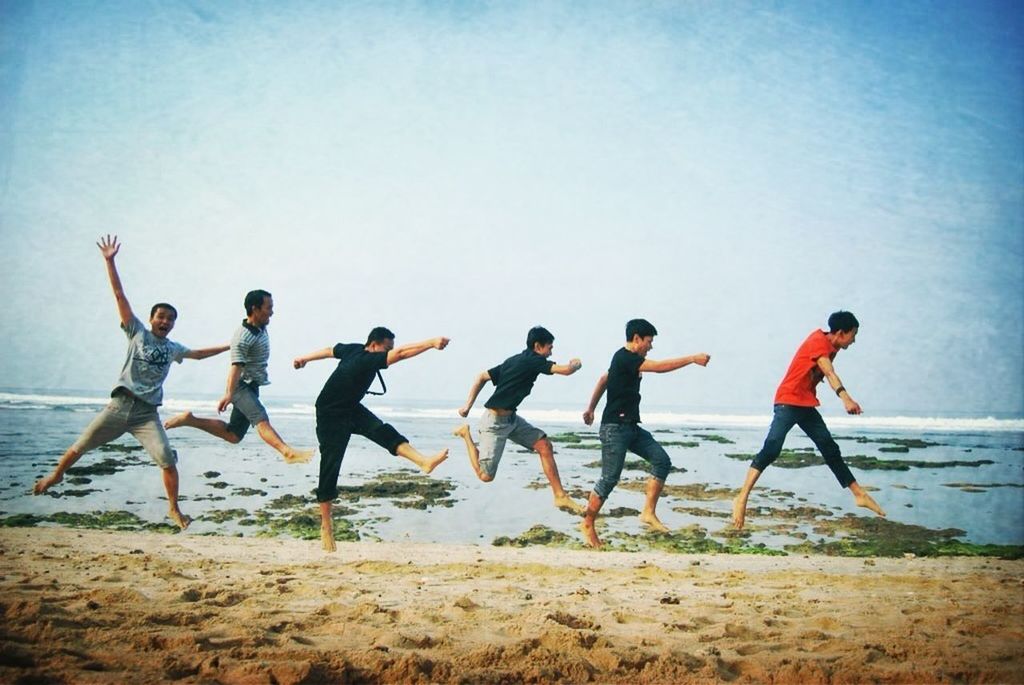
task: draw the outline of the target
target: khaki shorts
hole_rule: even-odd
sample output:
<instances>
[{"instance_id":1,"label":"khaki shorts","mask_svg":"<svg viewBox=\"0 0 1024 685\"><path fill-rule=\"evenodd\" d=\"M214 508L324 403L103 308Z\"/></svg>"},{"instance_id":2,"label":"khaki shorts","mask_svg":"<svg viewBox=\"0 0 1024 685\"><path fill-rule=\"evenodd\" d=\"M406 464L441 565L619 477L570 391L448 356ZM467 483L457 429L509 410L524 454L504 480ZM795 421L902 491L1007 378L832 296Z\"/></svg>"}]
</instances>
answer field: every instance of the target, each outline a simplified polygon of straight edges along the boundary
<instances>
[{"instance_id":1,"label":"khaki shorts","mask_svg":"<svg viewBox=\"0 0 1024 685\"><path fill-rule=\"evenodd\" d=\"M87 427L71 448L77 452L82 454L114 440L127 432L131 433L145 449L156 464L162 468L168 468L175 465L177 460L176 452L172 449L158 414L156 406L140 400L125 392L117 390L111 401Z\"/></svg>"},{"instance_id":2,"label":"khaki shorts","mask_svg":"<svg viewBox=\"0 0 1024 685\"><path fill-rule=\"evenodd\" d=\"M492 479L496 473L507 441L510 440L532 451L535 442L547 436L543 431L533 426L516 414L504 415L497 415L490 411L485 411L479 425L479 461L481 467Z\"/></svg>"}]
</instances>

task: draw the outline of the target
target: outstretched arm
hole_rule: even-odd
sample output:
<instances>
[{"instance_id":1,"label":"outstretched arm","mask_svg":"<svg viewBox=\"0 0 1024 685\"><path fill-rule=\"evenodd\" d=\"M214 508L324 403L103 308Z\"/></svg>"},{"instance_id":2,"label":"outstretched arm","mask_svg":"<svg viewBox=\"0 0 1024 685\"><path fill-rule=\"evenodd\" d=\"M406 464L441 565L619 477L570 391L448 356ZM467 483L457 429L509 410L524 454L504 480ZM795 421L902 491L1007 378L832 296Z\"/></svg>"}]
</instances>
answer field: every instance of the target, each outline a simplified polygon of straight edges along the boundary
<instances>
[{"instance_id":1,"label":"outstretched arm","mask_svg":"<svg viewBox=\"0 0 1024 685\"><path fill-rule=\"evenodd\" d=\"M858 415L862 413L861 407L850 395L843 385L841 380L835 370L831 361L826 355L818 358L817 365L827 379L831 387L836 393L843 403L844 407L848 414Z\"/></svg>"},{"instance_id":2,"label":"outstretched arm","mask_svg":"<svg viewBox=\"0 0 1024 685\"><path fill-rule=\"evenodd\" d=\"M467 400L463 407L458 410L459 415L463 417L467 417L470 410L484 385L491 380L491 378L488 371L484 371L476 377L473 385L470 390Z\"/></svg>"},{"instance_id":3,"label":"outstretched arm","mask_svg":"<svg viewBox=\"0 0 1024 685\"><path fill-rule=\"evenodd\" d=\"M387 353L387 363L389 366L395 363L418 355L430 349L435 349L442 350L449 344L450 340L445 337L438 337L419 342L401 346L392 350Z\"/></svg>"},{"instance_id":4,"label":"outstretched arm","mask_svg":"<svg viewBox=\"0 0 1024 685\"><path fill-rule=\"evenodd\" d=\"M296 357L293 361L293 365L295 369L301 369L309 362L329 358L333 358L334 354L333 347L327 347L302 356Z\"/></svg>"},{"instance_id":5,"label":"outstretched arm","mask_svg":"<svg viewBox=\"0 0 1024 685\"><path fill-rule=\"evenodd\" d=\"M115 262L115 258L120 248L116 234L113 238L109 235L101 238L97 244L105 261L109 280L113 291L122 325L127 327L134 318L134 314L128 302L121 283Z\"/></svg>"},{"instance_id":6,"label":"outstretched arm","mask_svg":"<svg viewBox=\"0 0 1024 685\"><path fill-rule=\"evenodd\" d=\"M572 374L579 370L582 366L581 361L577 358L572 358L568 364L564 365L557 365L552 366L551 371L554 374L564 375L567 376Z\"/></svg>"},{"instance_id":7,"label":"outstretched arm","mask_svg":"<svg viewBox=\"0 0 1024 685\"><path fill-rule=\"evenodd\" d=\"M602 397L606 389L608 381L608 375L606 371L599 379L594 389L587 409L583 414L583 419L586 425L592 425L596 408Z\"/></svg>"},{"instance_id":8,"label":"outstretched arm","mask_svg":"<svg viewBox=\"0 0 1024 685\"><path fill-rule=\"evenodd\" d=\"M642 372L664 373L676 370L690 364L697 364L701 366L706 366L710 360L710 355L703 353L693 355L669 359L660 361L647 359L642 363L639 370Z\"/></svg>"},{"instance_id":9,"label":"outstretched arm","mask_svg":"<svg viewBox=\"0 0 1024 685\"><path fill-rule=\"evenodd\" d=\"M184 358L200 360L222 353L230 349L230 345L228 345L196 349L191 350L184 355Z\"/></svg>"}]
</instances>

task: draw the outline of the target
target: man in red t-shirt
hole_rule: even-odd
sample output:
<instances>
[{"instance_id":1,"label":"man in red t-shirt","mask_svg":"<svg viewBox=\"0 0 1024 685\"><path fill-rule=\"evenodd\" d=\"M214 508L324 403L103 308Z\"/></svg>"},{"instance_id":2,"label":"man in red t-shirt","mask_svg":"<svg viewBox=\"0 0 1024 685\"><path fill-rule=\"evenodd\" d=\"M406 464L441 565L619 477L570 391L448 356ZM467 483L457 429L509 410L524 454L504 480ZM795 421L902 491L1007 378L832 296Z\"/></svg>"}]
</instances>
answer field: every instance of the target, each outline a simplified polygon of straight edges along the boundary
<instances>
[{"instance_id":1,"label":"man in red t-shirt","mask_svg":"<svg viewBox=\"0 0 1024 685\"><path fill-rule=\"evenodd\" d=\"M864 507L884 517L885 513L869 494L858 484L841 456L840 450L816 408L820 404L816 396L816 387L825 377L850 414L862 414L861 406L847 392L833 366L832 362L839 350L846 349L855 342L860 324L852 313L838 310L828 318L829 332L815 329L799 347L775 395L774 416L762 449L753 460L742 489L733 502L733 523L738 530L743 528L748 497L761 474L780 455L787 433L797 424L815 444L842 487L850 489L858 506Z\"/></svg>"}]
</instances>

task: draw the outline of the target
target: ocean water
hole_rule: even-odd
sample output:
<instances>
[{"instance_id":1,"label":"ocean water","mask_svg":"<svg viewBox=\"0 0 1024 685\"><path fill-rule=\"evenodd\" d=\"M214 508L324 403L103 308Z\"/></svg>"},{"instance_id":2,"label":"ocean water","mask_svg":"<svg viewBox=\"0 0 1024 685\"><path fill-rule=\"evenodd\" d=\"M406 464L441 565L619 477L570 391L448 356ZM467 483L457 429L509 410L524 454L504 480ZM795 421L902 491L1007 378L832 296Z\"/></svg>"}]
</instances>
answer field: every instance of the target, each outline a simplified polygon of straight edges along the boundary
<instances>
[{"instance_id":1,"label":"ocean water","mask_svg":"<svg viewBox=\"0 0 1024 685\"><path fill-rule=\"evenodd\" d=\"M855 475L896 522L936 529L959 528L961 541L983 544L1024 544L1024 420L986 417L854 417L825 415L845 454L930 463L985 460L983 465L944 467L915 466L903 471L852 468ZM421 509L401 507L396 500L366 497L341 503L355 510L348 518L364 540L489 544L498 536L516 536L539 524L579 539L578 518L554 509L537 457L510 443L494 483L482 483L472 474L463 443L450 432L463 421L452 407L411 403L370 402L366 404L425 454L449 447L452 455L431 476L450 485L450 506L436 505ZM144 452L93 451L77 464L85 467L109 458L123 462L116 473L90 476L87 484L61 483L45 496L31 495L33 481L45 474L106 402L104 393L0 393L0 516L126 510L153 524L165 520L166 502L159 472ZM254 529L238 523L238 516L220 523L202 518L230 508L256 512L284 495L299 497L313 506L318 464L288 465L252 431L240 445L230 445L195 429L185 428L169 432L179 458L181 508L196 520L185 534L253 535ZM725 455L757 452L764 437L770 415L698 415L651 411L644 414L645 426L664 442L687 442L696 446L666 446L675 466L687 471L669 475L668 485L704 484L709 491L739 488L750 462ZM788 531L759 528L763 513L800 506L865 516L822 463L799 469L768 468L750 500L751 539L777 549L813 534L813 520L796 518ZM659 516L673 530L697 524L714 537L728 532L729 496L665 496L659 506ZM395 473L418 474L412 465L356 435L349 446L339 484L354 486L380 481ZM566 488L582 503L599 476L600 451L557 444L556 459ZM315 445L313 407L308 403L273 400L267 402L273 424L287 441L298 447ZM521 415L550 434L597 431L583 424L577 411L559 408L530 410L528 402ZM164 418L186 408L206 417L216 415L213 398L167 401L161 412ZM641 534L636 516L602 517L602 533ZM642 509L642 492L619 486L604 507ZM919 439L933 444L904 453L884 452L890 440ZM795 427L785 446L790 449L811 447L810 441ZM623 482L644 480L646 474L636 470L623 472ZM116 443L130 449L135 440L126 434ZM475 432L476 414L468 420Z\"/></svg>"}]
</instances>

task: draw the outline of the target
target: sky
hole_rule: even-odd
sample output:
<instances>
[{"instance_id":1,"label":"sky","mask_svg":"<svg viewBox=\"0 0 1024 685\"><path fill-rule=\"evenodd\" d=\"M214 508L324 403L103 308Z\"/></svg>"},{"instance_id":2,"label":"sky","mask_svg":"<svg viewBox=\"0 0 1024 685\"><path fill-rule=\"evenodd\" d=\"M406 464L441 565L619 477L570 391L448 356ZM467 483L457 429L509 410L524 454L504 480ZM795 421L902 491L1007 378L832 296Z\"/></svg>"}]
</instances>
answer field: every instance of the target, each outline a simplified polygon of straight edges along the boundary
<instances>
[{"instance_id":1,"label":"sky","mask_svg":"<svg viewBox=\"0 0 1024 685\"><path fill-rule=\"evenodd\" d=\"M445 334L453 343L388 370L389 399L462 403L475 375L521 350L530 326L545 325L556 335L554 360L581 357L584 367L573 377L540 378L528 402L583 408L632 317L648 318L659 329L651 359L708 352L711 364L644 379L644 403L684 412L769 411L774 391L799 343L837 308L853 311L862 323L857 343L835 360L844 383L868 414L1024 416L1024 14L1015 2L204 2L0 0L0 281L9 297L0 320L0 388L110 390L123 360L125 344L96 240L109 232L123 241L118 264L129 300L144 319L154 301L170 300L181 313L171 337L193 348L226 343L242 318L244 293L260 287L274 293L269 397L314 398L334 365L326 360L295 372L292 357L339 342L362 341L373 325L389 326L400 344ZM221 393L229 361L225 355L172 368L165 394ZM826 412L841 413L841 403L821 392Z\"/></svg>"}]
</instances>

